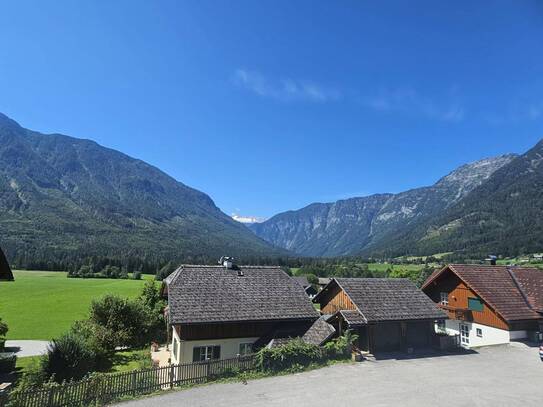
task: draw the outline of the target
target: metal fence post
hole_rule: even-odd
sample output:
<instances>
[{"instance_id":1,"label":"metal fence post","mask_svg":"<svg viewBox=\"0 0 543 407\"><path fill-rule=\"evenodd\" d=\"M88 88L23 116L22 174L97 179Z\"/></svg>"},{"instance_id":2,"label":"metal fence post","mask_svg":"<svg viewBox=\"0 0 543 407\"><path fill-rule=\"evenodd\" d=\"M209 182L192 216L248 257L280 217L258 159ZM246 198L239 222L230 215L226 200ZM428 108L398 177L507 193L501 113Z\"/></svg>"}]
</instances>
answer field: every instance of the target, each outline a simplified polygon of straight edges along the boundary
<instances>
[{"instance_id":1,"label":"metal fence post","mask_svg":"<svg viewBox=\"0 0 543 407\"><path fill-rule=\"evenodd\" d=\"M170 366L170 389L174 388L173 387L174 379L174 366L172 363Z\"/></svg>"}]
</instances>

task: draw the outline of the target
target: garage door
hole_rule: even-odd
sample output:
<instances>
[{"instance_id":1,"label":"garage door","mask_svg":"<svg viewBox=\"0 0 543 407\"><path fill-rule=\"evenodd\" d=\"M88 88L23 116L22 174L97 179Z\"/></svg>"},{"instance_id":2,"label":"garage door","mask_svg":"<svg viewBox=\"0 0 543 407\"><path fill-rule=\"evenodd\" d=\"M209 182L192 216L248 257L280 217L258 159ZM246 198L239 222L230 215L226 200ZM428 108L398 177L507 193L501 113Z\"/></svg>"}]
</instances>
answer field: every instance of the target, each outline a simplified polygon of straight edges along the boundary
<instances>
[{"instance_id":1,"label":"garage door","mask_svg":"<svg viewBox=\"0 0 543 407\"><path fill-rule=\"evenodd\" d=\"M424 348L429 346L429 337L428 333L430 325L430 323L426 321L421 322L411 322L407 323L407 336L406 341L408 347L419 348Z\"/></svg>"},{"instance_id":2,"label":"garage door","mask_svg":"<svg viewBox=\"0 0 543 407\"><path fill-rule=\"evenodd\" d=\"M401 332L399 323L380 323L374 326L374 331L375 351L395 351L400 349L401 339Z\"/></svg>"}]
</instances>

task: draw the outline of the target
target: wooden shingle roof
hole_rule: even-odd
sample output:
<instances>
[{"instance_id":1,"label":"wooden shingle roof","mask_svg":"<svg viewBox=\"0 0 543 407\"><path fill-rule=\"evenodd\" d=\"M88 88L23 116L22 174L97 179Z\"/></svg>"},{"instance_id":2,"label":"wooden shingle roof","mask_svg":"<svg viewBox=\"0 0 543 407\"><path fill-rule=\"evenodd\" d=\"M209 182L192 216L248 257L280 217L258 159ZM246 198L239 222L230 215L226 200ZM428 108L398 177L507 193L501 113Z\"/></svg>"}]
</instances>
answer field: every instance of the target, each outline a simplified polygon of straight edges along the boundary
<instances>
[{"instance_id":1,"label":"wooden shingle roof","mask_svg":"<svg viewBox=\"0 0 543 407\"><path fill-rule=\"evenodd\" d=\"M386 321L411 320L446 319L446 314L408 279L386 278L336 278L335 280L355 305L360 313L359 317L350 312L344 317L362 324L364 320L368 323Z\"/></svg>"},{"instance_id":2,"label":"wooden shingle roof","mask_svg":"<svg viewBox=\"0 0 543 407\"><path fill-rule=\"evenodd\" d=\"M163 282L167 285L169 308L169 324L186 324L228 322L275 320L316 320L319 315L308 298L302 286L278 267L240 266L236 269L227 269L221 266L182 265Z\"/></svg>"},{"instance_id":3,"label":"wooden shingle roof","mask_svg":"<svg viewBox=\"0 0 543 407\"><path fill-rule=\"evenodd\" d=\"M331 324L327 323L324 317L321 317L317 320L316 320L306 333L302 337L304 342L318 346L320 346L326 342L336 331L336 330Z\"/></svg>"},{"instance_id":4,"label":"wooden shingle roof","mask_svg":"<svg viewBox=\"0 0 543 407\"><path fill-rule=\"evenodd\" d=\"M543 312L543 271L533 268L491 265L450 264L438 272L431 275L423 286L423 290L427 288L443 274L449 271L455 274L489 305L507 321L516 321L543 318L539 312Z\"/></svg>"}]
</instances>

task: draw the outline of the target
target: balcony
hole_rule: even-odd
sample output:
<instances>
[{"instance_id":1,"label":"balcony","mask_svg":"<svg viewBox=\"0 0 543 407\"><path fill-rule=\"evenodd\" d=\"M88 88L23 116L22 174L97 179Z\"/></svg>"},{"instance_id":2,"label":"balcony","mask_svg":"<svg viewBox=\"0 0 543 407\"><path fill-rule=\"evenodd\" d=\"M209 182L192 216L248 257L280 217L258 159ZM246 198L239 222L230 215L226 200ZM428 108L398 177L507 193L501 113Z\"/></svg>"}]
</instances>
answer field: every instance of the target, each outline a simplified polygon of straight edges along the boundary
<instances>
[{"instance_id":1,"label":"balcony","mask_svg":"<svg viewBox=\"0 0 543 407\"><path fill-rule=\"evenodd\" d=\"M463 308L455 307L449 305L437 304L440 308L447 312L449 318L457 320L468 321L468 322L473 321L473 316L471 310L467 308Z\"/></svg>"}]
</instances>

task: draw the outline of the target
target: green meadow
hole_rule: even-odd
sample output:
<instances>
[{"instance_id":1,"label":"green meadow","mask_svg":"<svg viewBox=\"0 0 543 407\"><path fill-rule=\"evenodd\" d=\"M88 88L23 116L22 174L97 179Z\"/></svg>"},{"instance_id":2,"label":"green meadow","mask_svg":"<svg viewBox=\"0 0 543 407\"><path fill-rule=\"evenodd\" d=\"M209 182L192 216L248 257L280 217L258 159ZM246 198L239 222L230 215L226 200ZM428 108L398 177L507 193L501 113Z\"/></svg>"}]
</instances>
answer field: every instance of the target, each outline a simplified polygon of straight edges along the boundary
<instances>
[{"instance_id":1,"label":"green meadow","mask_svg":"<svg viewBox=\"0 0 543 407\"><path fill-rule=\"evenodd\" d=\"M144 280L155 276L144 275L142 280L85 279L73 278L67 278L65 272L21 271L14 271L15 282L0 282L0 317L7 322L9 329L7 339L40 339L47 340L57 337L70 328L71 324L75 321L86 317L91 301L106 294L115 294L125 297L134 297L138 296L144 284Z\"/></svg>"}]
</instances>

